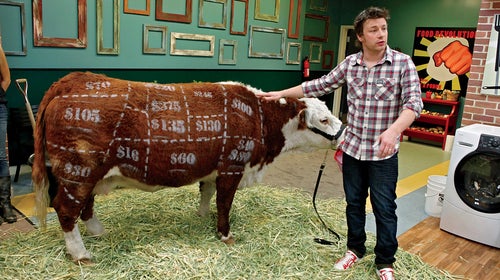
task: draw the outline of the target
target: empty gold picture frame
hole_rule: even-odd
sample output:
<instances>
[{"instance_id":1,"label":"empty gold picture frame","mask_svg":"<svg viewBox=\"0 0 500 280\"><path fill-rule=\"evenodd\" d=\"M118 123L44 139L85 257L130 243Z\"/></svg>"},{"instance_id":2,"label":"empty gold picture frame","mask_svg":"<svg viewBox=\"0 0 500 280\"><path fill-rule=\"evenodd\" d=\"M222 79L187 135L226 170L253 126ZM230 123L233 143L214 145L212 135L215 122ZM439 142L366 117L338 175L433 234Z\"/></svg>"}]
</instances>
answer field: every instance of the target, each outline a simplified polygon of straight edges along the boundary
<instances>
[{"instance_id":1,"label":"empty gold picture frame","mask_svg":"<svg viewBox=\"0 0 500 280\"><path fill-rule=\"evenodd\" d=\"M312 63L319 63L321 62L322 48L322 44L320 43L311 43L310 46L309 61Z\"/></svg>"},{"instance_id":2,"label":"empty gold picture frame","mask_svg":"<svg viewBox=\"0 0 500 280\"><path fill-rule=\"evenodd\" d=\"M246 36L248 27L248 0L232 0L231 7L230 31L230 34L235 35L241 35ZM236 18L240 18L234 15L236 14L235 10L236 2L243 2L244 6L244 11L243 26L241 30L234 26L235 17Z\"/></svg>"},{"instance_id":3,"label":"empty gold picture frame","mask_svg":"<svg viewBox=\"0 0 500 280\"><path fill-rule=\"evenodd\" d=\"M20 26L14 28L19 28L20 34L19 38L21 43L21 50L11 50L5 48L6 44L5 43L2 45L4 50L5 55L25 56L27 53L27 48L25 30L25 14L24 3L21 3L9 1L5 1L1 0L0 3L0 7L4 5L11 6L19 9L19 22ZM10 26L15 25L15 22L9 22L9 25L4 24L4 26L9 26L10 31L15 32ZM0 32L2 31L0 27Z\"/></svg>"},{"instance_id":4,"label":"empty gold picture frame","mask_svg":"<svg viewBox=\"0 0 500 280\"><path fill-rule=\"evenodd\" d=\"M323 12L327 11L328 3L329 0L309 0L309 9L312 10L319 11L323 11Z\"/></svg>"},{"instance_id":5,"label":"empty gold picture frame","mask_svg":"<svg viewBox=\"0 0 500 280\"><path fill-rule=\"evenodd\" d=\"M290 0L289 14L288 25L288 38L299 39L300 23L302 4L302 0ZM296 13L293 12L296 11Z\"/></svg>"},{"instance_id":6,"label":"empty gold picture frame","mask_svg":"<svg viewBox=\"0 0 500 280\"><path fill-rule=\"evenodd\" d=\"M214 50L215 36L209 35L191 34L185 33L171 32L170 41L170 54L173 55L196 56L205 56L209 57L214 56ZM177 40L205 41L209 43L209 50L182 49L178 48L177 44Z\"/></svg>"},{"instance_id":7,"label":"empty gold picture frame","mask_svg":"<svg viewBox=\"0 0 500 280\"><path fill-rule=\"evenodd\" d=\"M33 26L34 46L60 47L71 48L87 48L87 0L73 0L77 1L78 33L77 38L68 38L46 37L43 36L43 19L42 0L33 0L32 4L33 14Z\"/></svg>"},{"instance_id":8,"label":"empty gold picture frame","mask_svg":"<svg viewBox=\"0 0 500 280\"><path fill-rule=\"evenodd\" d=\"M120 20L119 11L119 0L113 0L113 47L109 48L104 47L103 21L103 0L96 0L96 12L97 22L96 20L97 28L97 54L119 55L119 41L120 25L119 18Z\"/></svg>"},{"instance_id":9,"label":"empty gold picture frame","mask_svg":"<svg viewBox=\"0 0 500 280\"><path fill-rule=\"evenodd\" d=\"M201 27L219 29L226 29L227 7L227 0L199 0L199 17L198 26ZM218 6L221 10L216 13L217 14L221 15L222 18L217 22L213 22L211 23L206 21L204 15L206 10L205 9L209 5L218 5Z\"/></svg>"},{"instance_id":10,"label":"empty gold picture frame","mask_svg":"<svg viewBox=\"0 0 500 280\"><path fill-rule=\"evenodd\" d=\"M249 44L249 57L272 58L278 58L282 59L284 57L285 47L285 30L281 28L273 28L267 27L251 26ZM269 33L278 35L277 47L277 51L273 52L268 51L264 52L258 50L258 46L255 44L262 43L268 46L274 43L269 41L261 42L255 39L259 32Z\"/></svg>"},{"instance_id":11,"label":"empty gold picture frame","mask_svg":"<svg viewBox=\"0 0 500 280\"><path fill-rule=\"evenodd\" d=\"M156 8L155 15L157 20L161 20L186 23L191 23L192 21L192 0L156 0ZM163 8L164 4L168 7L168 2L172 2L173 1L185 1L185 13L183 14L177 14L173 13L163 12Z\"/></svg>"},{"instance_id":12,"label":"empty gold picture frame","mask_svg":"<svg viewBox=\"0 0 500 280\"><path fill-rule=\"evenodd\" d=\"M141 0L145 2L145 8L144 10L131 8L129 6L129 1L131 2L138 1L136 0L123 0L124 2L124 13L132 14L145 15L150 15L150 0Z\"/></svg>"},{"instance_id":13,"label":"empty gold picture frame","mask_svg":"<svg viewBox=\"0 0 500 280\"><path fill-rule=\"evenodd\" d=\"M287 64L297 65L301 63L301 43L292 42L288 42L287 46L287 50L286 63ZM295 56L291 56L292 51L295 55L296 54ZM295 50L295 51L292 50L296 49Z\"/></svg>"},{"instance_id":14,"label":"empty gold picture frame","mask_svg":"<svg viewBox=\"0 0 500 280\"><path fill-rule=\"evenodd\" d=\"M166 45L167 27L165 26L160 26L144 25L143 28L143 53L146 54L166 54ZM161 45L159 48L151 47L150 44L150 32L161 32Z\"/></svg>"},{"instance_id":15,"label":"empty gold picture frame","mask_svg":"<svg viewBox=\"0 0 500 280\"><path fill-rule=\"evenodd\" d=\"M235 40L220 39L219 44L219 64L224 65L234 65L236 64L237 46L237 41ZM232 46L232 54L230 59L226 58L226 54L225 49L228 46Z\"/></svg>"},{"instance_id":16,"label":"empty gold picture frame","mask_svg":"<svg viewBox=\"0 0 500 280\"><path fill-rule=\"evenodd\" d=\"M266 21L279 22L280 1L281 0L256 0L254 16L255 19L262 20ZM270 14L264 14L262 11L262 5L263 1L275 1L275 4L274 13Z\"/></svg>"}]
</instances>

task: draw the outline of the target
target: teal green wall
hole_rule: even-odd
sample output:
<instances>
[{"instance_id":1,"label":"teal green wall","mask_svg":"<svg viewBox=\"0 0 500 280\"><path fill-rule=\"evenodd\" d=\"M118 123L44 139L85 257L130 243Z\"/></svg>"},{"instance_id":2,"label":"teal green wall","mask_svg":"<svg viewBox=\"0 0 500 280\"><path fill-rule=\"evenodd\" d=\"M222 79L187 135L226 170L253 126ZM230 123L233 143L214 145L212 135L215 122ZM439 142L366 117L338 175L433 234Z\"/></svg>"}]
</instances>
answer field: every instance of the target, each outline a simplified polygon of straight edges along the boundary
<instances>
[{"instance_id":1,"label":"teal green wall","mask_svg":"<svg viewBox=\"0 0 500 280\"><path fill-rule=\"evenodd\" d=\"M329 1L334 3L337 12L334 16L339 17L338 24L348 25L352 25L355 17L359 12L369 6L377 6L389 9L391 18L389 21L389 46L401 48L404 53L411 54L413 49L415 27L476 27L480 8L481 0L426 0L412 1L390 0L373 0L355 1L343 0L341 1ZM339 26L335 26L338 35Z\"/></svg>"},{"instance_id":2,"label":"teal green wall","mask_svg":"<svg viewBox=\"0 0 500 280\"><path fill-rule=\"evenodd\" d=\"M237 80L265 90L274 90L295 85L300 82L301 66L286 64L286 56L282 59L248 58L249 33L245 36L229 34L229 25L231 12L229 0L227 8L227 21L225 30L198 27L198 0L193 0L192 23L188 24L155 20L155 0L151 0L151 11L149 16L123 14L123 1L120 0L120 55L106 55L96 54L96 1L87 0L87 22L88 45L83 49L44 47L33 47L32 1L26 0L14 0L25 4L27 56L7 56L12 73L13 82L8 91L9 107L22 107L23 103L15 85L15 78L28 78L30 99L33 104L37 104L48 87L59 78L69 72L77 70L99 72L114 77L143 81L174 82ZM328 41L322 43L322 49L334 51L334 66L336 62L339 40L338 36L341 25L351 25L355 16L363 9L371 5L387 7L391 13L389 24L389 46L399 47L408 54L412 52L415 27L476 27L481 0L427 0L411 1L389 0L374 1L328 0L328 11L310 10L309 0L302 0L300 35L298 39L286 38L285 45L289 42L301 43L302 52L301 59L309 54L310 41L301 40L303 35L313 31L311 26L304 26L306 12L330 16ZM214 57L170 56L170 31L210 35L216 36ZM76 0L60 2L53 0L44 0L44 25L47 32L46 37L57 36L60 32L69 37L76 37L68 30L75 30L73 21L76 11ZM167 54L142 54L142 32L144 24L167 26ZM249 0L248 26L258 26L288 29L288 13L290 1L280 0L279 22L264 21L254 19L255 0ZM237 40L237 65L218 65L219 39ZM2 33L4 49L9 46L9 14L0 10L0 26ZM105 0L104 11L105 27L105 44L109 45L111 10L111 1ZM327 72L320 63L311 63L312 76L319 76ZM274 1L260 0L265 10ZM50 7L57 4L64 5L64 9ZM258 46L265 46L266 42L257 42Z\"/></svg>"}]
</instances>

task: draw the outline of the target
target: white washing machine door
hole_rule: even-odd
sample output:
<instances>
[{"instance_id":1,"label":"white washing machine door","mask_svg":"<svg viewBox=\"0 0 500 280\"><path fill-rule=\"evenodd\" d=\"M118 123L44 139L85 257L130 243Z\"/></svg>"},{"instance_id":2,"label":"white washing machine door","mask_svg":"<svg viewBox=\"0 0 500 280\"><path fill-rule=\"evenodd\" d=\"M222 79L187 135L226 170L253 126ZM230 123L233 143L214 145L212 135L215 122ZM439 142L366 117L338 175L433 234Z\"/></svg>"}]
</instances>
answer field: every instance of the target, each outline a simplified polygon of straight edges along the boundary
<instances>
[{"instance_id":1,"label":"white washing machine door","mask_svg":"<svg viewBox=\"0 0 500 280\"><path fill-rule=\"evenodd\" d=\"M478 149L462 158L456 167L453 180L457 192L461 200L470 207L478 211L485 213L500 213L500 141L498 136L481 135L480 144Z\"/></svg>"}]
</instances>

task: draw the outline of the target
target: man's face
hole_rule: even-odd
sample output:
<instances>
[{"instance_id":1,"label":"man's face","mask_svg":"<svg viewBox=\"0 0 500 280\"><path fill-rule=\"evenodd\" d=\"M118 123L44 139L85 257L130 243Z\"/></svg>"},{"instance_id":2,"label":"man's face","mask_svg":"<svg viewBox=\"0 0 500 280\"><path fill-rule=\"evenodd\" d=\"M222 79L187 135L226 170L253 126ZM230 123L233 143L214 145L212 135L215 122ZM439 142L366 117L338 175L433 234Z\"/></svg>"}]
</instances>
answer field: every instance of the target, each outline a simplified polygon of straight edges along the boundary
<instances>
[{"instance_id":1,"label":"man's face","mask_svg":"<svg viewBox=\"0 0 500 280\"><path fill-rule=\"evenodd\" d=\"M363 45L363 49L376 52L385 50L387 43L388 32L387 29L387 21L383 18L379 18L377 19L368 19L364 22L363 27L363 34L357 35L358 39L361 43Z\"/></svg>"}]
</instances>

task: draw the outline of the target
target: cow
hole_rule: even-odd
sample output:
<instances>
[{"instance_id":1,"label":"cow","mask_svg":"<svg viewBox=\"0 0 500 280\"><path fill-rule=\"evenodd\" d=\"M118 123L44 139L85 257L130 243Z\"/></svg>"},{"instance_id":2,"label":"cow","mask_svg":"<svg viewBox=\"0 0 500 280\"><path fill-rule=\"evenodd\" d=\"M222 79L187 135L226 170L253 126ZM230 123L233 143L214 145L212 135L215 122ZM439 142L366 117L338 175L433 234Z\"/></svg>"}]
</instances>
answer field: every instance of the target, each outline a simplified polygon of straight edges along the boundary
<instances>
[{"instance_id":1,"label":"cow","mask_svg":"<svg viewBox=\"0 0 500 280\"><path fill-rule=\"evenodd\" d=\"M200 194L199 215L207 215L211 198L216 192L217 232L223 243L232 244L234 239L230 231L229 214L237 188L248 186L260 181L267 166L283 153L293 151L308 151L333 147L340 134L342 122L331 114L324 102L314 98L288 99L283 102L265 102L255 96L258 89L236 82L163 84L122 80L88 72L72 72L51 85L39 105L36 122L32 176L36 197L36 210L42 229L46 226L47 208L50 202L57 214L64 236L67 251L74 261L91 262L91 254L86 250L76 222L78 218L82 220L89 234L98 236L104 233L104 228L97 218L93 210L95 195L108 193L118 186L135 188L152 192L168 187L179 187L199 182ZM48 195L49 182L57 187L57 192L52 202Z\"/></svg>"}]
</instances>

